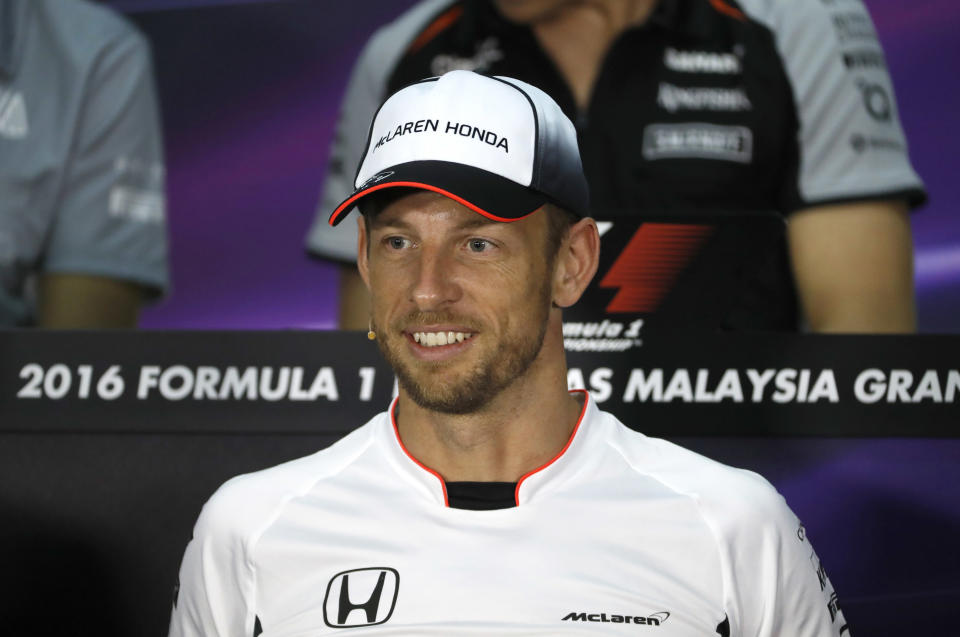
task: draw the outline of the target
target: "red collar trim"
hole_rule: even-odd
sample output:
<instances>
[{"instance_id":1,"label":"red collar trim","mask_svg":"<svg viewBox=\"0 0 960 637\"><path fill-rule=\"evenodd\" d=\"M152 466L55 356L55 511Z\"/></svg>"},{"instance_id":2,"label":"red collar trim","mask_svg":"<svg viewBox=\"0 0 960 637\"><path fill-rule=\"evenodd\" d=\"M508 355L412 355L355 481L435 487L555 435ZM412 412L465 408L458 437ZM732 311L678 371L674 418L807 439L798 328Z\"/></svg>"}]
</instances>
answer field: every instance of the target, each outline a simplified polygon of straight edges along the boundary
<instances>
[{"instance_id":1,"label":"red collar trim","mask_svg":"<svg viewBox=\"0 0 960 637\"><path fill-rule=\"evenodd\" d=\"M531 476L545 469L555 463L570 447L578 432L586 411L589 401L589 393L585 390L573 390L568 393L582 393L584 397L582 409L575 426L566 444L560 451L560 452L549 461L543 465L531 471L524 475L518 480L514 495L516 505L519 506L519 491L524 481Z\"/></svg>"},{"instance_id":2,"label":"red collar trim","mask_svg":"<svg viewBox=\"0 0 960 637\"><path fill-rule=\"evenodd\" d=\"M413 462L421 468L434 476L439 480L443 493L444 505L449 508L449 502L445 480L438 472L426 466L413 456L407 449L400 438L395 415L395 411L400 397L394 399L389 411L394 433L398 444L404 453Z\"/></svg>"},{"instance_id":3,"label":"red collar trim","mask_svg":"<svg viewBox=\"0 0 960 637\"><path fill-rule=\"evenodd\" d=\"M518 480L514 493L515 503L519 507L519 491L524 481L531 476L544 470L561 458L570 447L578 432L586 412L589 401L589 393L585 390L573 390L568 393L582 393L584 397L582 409L575 426L566 444L551 460L539 467L525 474ZM398 444L406 456L419 467L436 477L440 483L443 493L444 505L449 508L449 500L445 480L438 472L423 464L409 452L403 443L398 430L395 413L399 398L395 398L389 412L394 434Z\"/></svg>"}]
</instances>

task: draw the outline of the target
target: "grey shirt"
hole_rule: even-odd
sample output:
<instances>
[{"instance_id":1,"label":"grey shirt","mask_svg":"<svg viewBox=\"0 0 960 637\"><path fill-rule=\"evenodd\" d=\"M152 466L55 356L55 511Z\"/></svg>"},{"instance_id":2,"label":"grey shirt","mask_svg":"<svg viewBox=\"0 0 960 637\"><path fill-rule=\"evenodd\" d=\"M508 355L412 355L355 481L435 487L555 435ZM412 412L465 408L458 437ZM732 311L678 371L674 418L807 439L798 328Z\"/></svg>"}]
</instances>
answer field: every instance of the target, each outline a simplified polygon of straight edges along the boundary
<instances>
[{"instance_id":1,"label":"grey shirt","mask_svg":"<svg viewBox=\"0 0 960 637\"><path fill-rule=\"evenodd\" d=\"M93 275L135 282L156 293L168 286L163 155L158 111L148 44L134 27L108 9L83 0L0 0L0 327L31 325L35 320L35 282L38 274L49 272Z\"/></svg>"}]
</instances>

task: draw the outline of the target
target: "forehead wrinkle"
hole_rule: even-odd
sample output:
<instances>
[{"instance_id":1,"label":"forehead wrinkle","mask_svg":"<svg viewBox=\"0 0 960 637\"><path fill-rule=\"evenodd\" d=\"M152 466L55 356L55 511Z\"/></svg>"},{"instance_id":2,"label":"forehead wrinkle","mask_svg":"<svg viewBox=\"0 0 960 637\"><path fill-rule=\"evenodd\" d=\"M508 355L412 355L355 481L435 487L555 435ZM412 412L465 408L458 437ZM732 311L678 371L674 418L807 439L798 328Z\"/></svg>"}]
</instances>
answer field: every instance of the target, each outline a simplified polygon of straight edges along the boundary
<instances>
[{"instance_id":1,"label":"forehead wrinkle","mask_svg":"<svg viewBox=\"0 0 960 637\"><path fill-rule=\"evenodd\" d=\"M371 219L371 228L379 230L386 228L391 228L403 230L411 230L413 225L403 220L404 219L395 218L384 220L384 214L380 213Z\"/></svg>"},{"instance_id":2,"label":"forehead wrinkle","mask_svg":"<svg viewBox=\"0 0 960 637\"><path fill-rule=\"evenodd\" d=\"M379 230L385 228L394 228L402 230L414 230L417 224L404 219L405 214L395 214L385 211L376 215L372 220L371 227ZM468 215L464 215L462 219L453 224L453 230L469 230L484 227L508 225L504 222L492 220L470 210ZM431 214L439 214L445 217L453 216L454 212L447 210L420 210L416 212Z\"/></svg>"},{"instance_id":3,"label":"forehead wrinkle","mask_svg":"<svg viewBox=\"0 0 960 637\"><path fill-rule=\"evenodd\" d=\"M489 219L479 214L474 213L472 218L464 221L458 224L458 228L465 229L470 229L495 225L504 225L505 222L502 222Z\"/></svg>"}]
</instances>

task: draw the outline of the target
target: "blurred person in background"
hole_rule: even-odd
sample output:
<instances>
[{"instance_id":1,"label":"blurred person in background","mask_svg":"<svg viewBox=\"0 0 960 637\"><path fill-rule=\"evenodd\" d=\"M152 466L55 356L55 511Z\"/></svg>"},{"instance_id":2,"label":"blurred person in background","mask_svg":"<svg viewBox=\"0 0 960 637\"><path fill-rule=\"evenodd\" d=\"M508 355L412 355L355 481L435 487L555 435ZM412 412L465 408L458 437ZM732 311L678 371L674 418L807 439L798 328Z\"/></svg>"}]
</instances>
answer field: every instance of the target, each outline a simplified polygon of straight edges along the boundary
<instances>
[{"instance_id":1,"label":"blurred person in background","mask_svg":"<svg viewBox=\"0 0 960 637\"><path fill-rule=\"evenodd\" d=\"M373 35L360 56L347 88L316 219L306 242L311 255L341 263L340 328L365 329L369 318L369 299L354 264L357 227L352 223L330 228L323 213L350 193L368 121L387 94L419 78L458 69L515 77L544 89L575 123L595 211L743 210L777 212L787 220L786 234L721 324L728 329L810 330L828 332L911 332L915 330L912 240L907 210L926 199L922 183L910 164L883 53L867 10L860 0L425 0Z\"/></svg>"},{"instance_id":2,"label":"blurred person in background","mask_svg":"<svg viewBox=\"0 0 960 637\"><path fill-rule=\"evenodd\" d=\"M0 0L0 327L37 326L63 328L134 327L143 298L161 293L168 285L163 154L159 115L148 43L134 27L109 9L84 0Z\"/></svg>"}]
</instances>

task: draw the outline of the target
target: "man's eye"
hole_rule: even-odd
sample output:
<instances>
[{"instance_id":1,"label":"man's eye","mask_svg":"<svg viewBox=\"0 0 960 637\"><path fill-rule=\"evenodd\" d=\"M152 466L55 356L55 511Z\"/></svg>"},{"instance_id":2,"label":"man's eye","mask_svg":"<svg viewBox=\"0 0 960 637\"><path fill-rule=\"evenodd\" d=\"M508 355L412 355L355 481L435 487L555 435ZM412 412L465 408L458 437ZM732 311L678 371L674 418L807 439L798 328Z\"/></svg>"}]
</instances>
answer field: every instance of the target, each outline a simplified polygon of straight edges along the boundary
<instances>
[{"instance_id":1,"label":"man's eye","mask_svg":"<svg viewBox=\"0 0 960 637\"><path fill-rule=\"evenodd\" d=\"M409 246L409 241L401 237L390 237L386 240L389 247L396 250L400 250L405 248Z\"/></svg>"},{"instance_id":2,"label":"man's eye","mask_svg":"<svg viewBox=\"0 0 960 637\"><path fill-rule=\"evenodd\" d=\"M488 241L484 239L471 239L468 243L469 250L476 253L481 253L485 251L490 245Z\"/></svg>"}]
</instances>

